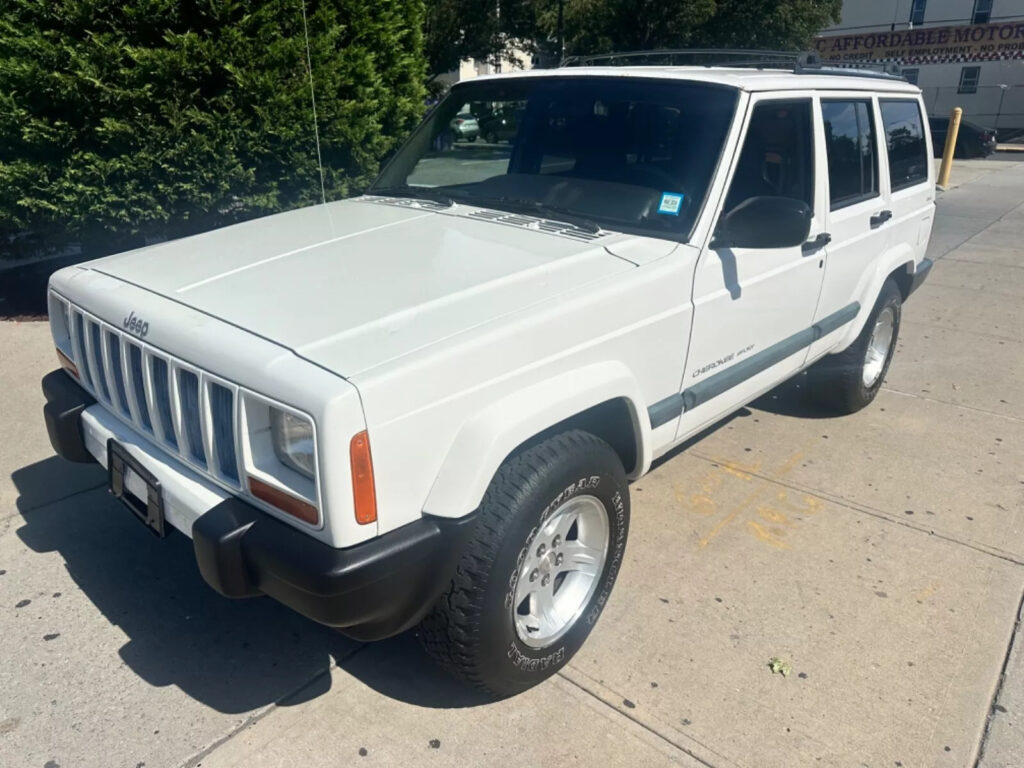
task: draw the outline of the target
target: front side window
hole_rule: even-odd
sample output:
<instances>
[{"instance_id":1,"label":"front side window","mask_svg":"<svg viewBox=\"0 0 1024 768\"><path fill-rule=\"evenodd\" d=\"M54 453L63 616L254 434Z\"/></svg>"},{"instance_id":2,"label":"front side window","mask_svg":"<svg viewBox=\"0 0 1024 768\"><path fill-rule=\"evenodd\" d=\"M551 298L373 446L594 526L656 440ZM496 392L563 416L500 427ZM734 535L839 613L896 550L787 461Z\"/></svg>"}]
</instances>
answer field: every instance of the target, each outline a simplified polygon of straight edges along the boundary
<instances>
[{"instance_id":1,"label":"front side window","mask_svg":"<svg viewBox=\"0 0 1024 768\"><path fill-rule=\"evenodd\" d=\"M888 155L891 187L895 190L927 181L928 175L928 155L923 122L919 104L916 100L881 100L880 109Z\"/></svg>"},{"instance_id":2,"label":"front side window","mask_svg":"<svg viewBox=\"0 0 1024 768\"><path fill-rule=\"evenodd\" d=\"M986 24L990 22L993 4L993 0L975 0L974 9L972 15L972 24Z\"/></svg>"},{"instance_id":3,"label":"front side window","mask_svg":"<svg viewBox=\"0 0 1024 768\"><path fill-rule=\"evenodd\" d=\"M875 132L870 100L823 100L821 106L826 140L831 209L836 209L877 196L879 192Z\"/></svg>"},{"instance_id":4,"label":"front side window","mask_svg":"<svg viewBox=\"0 0 1024 768\"><path fill-rule=\"evenodd\" d=\"M778 196L799 199L814 209L814 174L812 112L810 100L798 101L760 102L754 108L723 210L727 213L751 197L764 196Z\"/></svg>"},{"instance_id":5,"label":"front side window","mask_svg":"<svg viewBox=\"0 0 1024 768\"><path fill-rule=\"evenodd\" d=\"M682 81L660 81L614 77L551 76L514 78L458 85L413 134L369 190L370 194L401 194L444 198L458 203L528 213L615 230L686 239L699 213L719 160L738 99L734 88Z\"/></svg>"},{"instance_id":6,"label":"front side window","mask_svg":"<svg viewBox=\"0 0 1024 768\"><path fill-rule=\"evenodd\" d=\"M918 25L924 23L924 18L926 6L926 0L912 0L909 22L913 25Z\"/></svg>"},{"instance_id":7,"label":"front side window","mask_svg":"<svg viewBox=\"0 0 1024 768\"><path fill-rule=\"evenodd\" d=\"M977 92L978 85L980 77L980 66L966 66L961 69L958 93L963 94L972 94Z\"/></svg>"}]
</instances>

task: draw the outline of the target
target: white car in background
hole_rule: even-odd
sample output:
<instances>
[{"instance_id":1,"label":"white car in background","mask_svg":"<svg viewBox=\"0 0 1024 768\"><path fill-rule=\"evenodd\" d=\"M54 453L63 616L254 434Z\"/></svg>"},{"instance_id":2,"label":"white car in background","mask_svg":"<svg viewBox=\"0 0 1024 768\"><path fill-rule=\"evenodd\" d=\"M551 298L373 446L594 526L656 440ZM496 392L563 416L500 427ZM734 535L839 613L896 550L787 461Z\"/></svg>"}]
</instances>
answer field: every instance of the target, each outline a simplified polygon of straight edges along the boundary
<instances>
[{"instance_id":1,"label":"white car in background","mask_svg":"<svg viewBox=\"0 0 1024 768\"><path fill-rule=\"evenodd\" d=\"M841 411L854 412L875 398L895 348L903 303L928 273L927 245L935 212L929 132L919 89L896 77L815 67L804 61L793 70L702 67L582 67L477 78L454 86L362 197L297 210L63 269L50 280L50 321L61 367L44 379L46 427L59 455L108 467L111 490L160 536L174 528L192 539L200 572L213 588L230 597L266 595L359 639L380 639L416 626L426 648L453 673L500 696L519 692L557 671L583 644L607 602L624 556L630 519L629 485L674 447L805 368L816 398ZM436 141L469 102L521 111L513 145L459 147Z\"/></svg>"}]
</instances>

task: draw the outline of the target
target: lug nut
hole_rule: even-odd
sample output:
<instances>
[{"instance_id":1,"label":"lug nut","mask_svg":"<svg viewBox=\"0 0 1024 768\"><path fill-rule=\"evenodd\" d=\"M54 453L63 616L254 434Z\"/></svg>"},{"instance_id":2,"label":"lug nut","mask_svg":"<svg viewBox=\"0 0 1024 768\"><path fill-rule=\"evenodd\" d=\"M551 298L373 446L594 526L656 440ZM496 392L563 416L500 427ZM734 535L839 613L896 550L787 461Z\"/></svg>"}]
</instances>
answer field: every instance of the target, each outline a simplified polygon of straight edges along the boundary
<instances>
[{"instance_id":1,"label":"lug nut","mask_svg":"<svg viewBox=\"0 0 1024 768\"><path fill-rule=\"evenodd\" d=\"M556 548L560 546L562 540L561 539L560 535L556 535L553 540L552 543L552 548Z\"/></svg>"},{"instance_id":2,"label":"lug nut","mask_svg":"<svg viewBox=\"0 0 1024 768\"><path fill-rule=\"evenodd\" d=\"M545 575L542 580L541 585L546 587L548 584L550 580L550 576L549 575Z\"/></svg>"},{"instance_id":3,"label":"lug nut","mask_svg":"<svg viewBox=\"0 0 1024 768\"><path fill-rule=\"evenodd\" d=\"M536 581L537 578L539 574L538 569L533 569L529 575L529 581L532 582Z\"/></svg>"},{"instance_id":4,"label":"lug nut","mask_svg":"<svg viewBox=\"0 0 1024 768\"><path fill-rule=\"evenodd\" d=\"M537 557L543 557L547 550L546 546L544 544L540 544L537 550Z\"/></svg>"},{"instance_id":5,"label":"lug nut","mask_svg":"<svg viewBox=\"0 0 1024 768\"><path fill-rule=\"evenodd\" d=\"M555 565L559 567L562 563L564 559L564 554L560 553L556 555L555 560Z\"/></svg>"}]
</instances>

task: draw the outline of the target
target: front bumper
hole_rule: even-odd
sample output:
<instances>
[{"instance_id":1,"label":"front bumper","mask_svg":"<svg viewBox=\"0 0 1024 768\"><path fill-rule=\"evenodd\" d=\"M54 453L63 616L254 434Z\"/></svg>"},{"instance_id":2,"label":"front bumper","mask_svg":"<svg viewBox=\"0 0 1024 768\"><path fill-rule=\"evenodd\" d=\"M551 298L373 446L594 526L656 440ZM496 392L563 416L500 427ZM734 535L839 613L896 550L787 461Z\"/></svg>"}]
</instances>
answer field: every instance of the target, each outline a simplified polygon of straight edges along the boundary
<instances>
[{"instance_id":1,"label":"front bumper","mask_svg":"<svg viewBox=\"0 0 1024 768\"><path fill-rule=\"evenodd\" d=\"M61 369L45 376L42 383L45 399L44 414L51 443L57 454L72 461L97 461L105 466L107 437L116 439L161 480L167 522L192 537L199 569L207 583L223 595L236 598L266 594L317 622L336 627L359 640L374 640L392 636L418 623L447 587L459 556L475 522L475 515L453 520L429 516L350 548L336 549L284 523L211 484L109 415Z\"/></svg>"}]
</instances>

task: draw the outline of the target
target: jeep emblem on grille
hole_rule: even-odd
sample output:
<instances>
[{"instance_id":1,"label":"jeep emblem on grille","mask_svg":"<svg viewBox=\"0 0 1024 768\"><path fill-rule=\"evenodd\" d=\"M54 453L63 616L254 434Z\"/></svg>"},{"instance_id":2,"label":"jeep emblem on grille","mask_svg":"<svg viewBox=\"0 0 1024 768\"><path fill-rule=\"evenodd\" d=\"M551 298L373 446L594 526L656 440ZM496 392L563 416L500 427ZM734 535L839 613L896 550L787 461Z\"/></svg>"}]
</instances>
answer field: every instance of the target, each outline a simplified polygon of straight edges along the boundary
<instances>
[{"instance_id":1,"label":"jeep emblem on grille","mask_svg":"<svg viewBox=\"0 0 1024 768\"><path fill-rule=\"evenodd\" d=\"M145 337L148 332L149 326L148 322L144 321L139 317L135 316L133 311L124 319L123 324L126 330L141 337Z\"/></svg>"}]
</instances>

